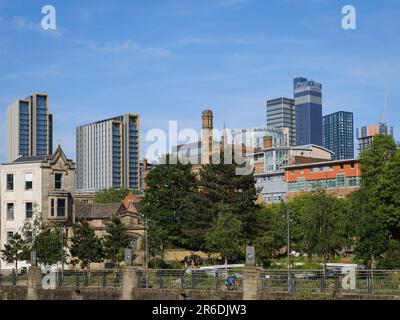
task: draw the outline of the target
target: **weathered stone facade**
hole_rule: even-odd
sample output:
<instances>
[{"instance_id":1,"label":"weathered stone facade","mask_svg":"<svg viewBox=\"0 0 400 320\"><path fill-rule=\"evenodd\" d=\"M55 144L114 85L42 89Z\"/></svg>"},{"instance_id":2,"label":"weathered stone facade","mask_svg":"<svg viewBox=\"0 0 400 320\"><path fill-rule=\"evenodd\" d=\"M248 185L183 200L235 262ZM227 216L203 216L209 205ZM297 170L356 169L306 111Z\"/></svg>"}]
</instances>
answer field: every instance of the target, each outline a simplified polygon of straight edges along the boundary
<instances>
[{"instance_id":1,"label":"weathered stone facade","mask_svg":"<svg viewBox=\"0 0 400 320\"><path fill-rule=\"evenodd\" d=\"M117 215L128 229L128 234L132 240L132 244L131 247L135 256L136 256L134 263L136 265L143 265L144 261L144 251L142 250L145 233L145 225L143 219L143 217L140 212L141 208L140 201L134 194L128 194L122 203L113 203L91 204L77 203L75 207L75 215L76 221L86 220L100 238L106 236L106 225L111 219L113 215ZM104 263L100 265L93 265L94 268L104 268Z\"/></svg>"}]
</instances>

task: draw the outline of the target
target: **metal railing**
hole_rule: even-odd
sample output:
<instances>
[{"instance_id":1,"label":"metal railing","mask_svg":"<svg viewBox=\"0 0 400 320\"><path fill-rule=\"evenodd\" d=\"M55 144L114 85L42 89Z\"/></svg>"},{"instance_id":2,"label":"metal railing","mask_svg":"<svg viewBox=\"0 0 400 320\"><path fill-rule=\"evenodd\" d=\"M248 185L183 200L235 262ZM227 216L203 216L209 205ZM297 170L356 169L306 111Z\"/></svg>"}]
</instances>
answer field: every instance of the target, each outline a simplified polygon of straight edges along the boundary
<instances>
[{"instance_id":1,"label":"metal railing","mask_svg":"<svg viewBox=\"0 0 400 320\"><path fill-rule=\"evenodd\" d=\"M13 270L0 270L0 286L27 286L28 284L28 277L26 269L22 269L17 271Z\"/></svg>"},{"instance_id":2,"label":"metal railing","mask_svg":"<svg viewBox=\"0 0 400 320\"><path fill-rule=\"evenodd\" d=\"M349 272L345 274L338 272L329 272L310 270L289 270L268 270L261 273L261 283L262 291L267 292L305 293L331 293L335 294L342 293L367 294L379 294L396 295L400 294L400 271L382 271L358 270L354 272Z\"/></svg>"},{"instance_id":3,"label":"metal railing","mask_svg":"<svg viewBox=\"0 0 400 320\"><path fill-rule=\"evenodd\" d=\"M64 270L63 272L59 271L56 272L56 287L77 288L83 288L87 287L96 288L120 288L122 285L122 274L120 270Z\"/></svg>"},{"instance_id":4,"label":"metal railing","mask_svg":"<svg viewBox=\"0 0 400 320\"><path fill-rule=\"evenodd\" d=\"M195 270L191 269L185 270L155 270L150 269L146 270L137 270L138 282L138 288L145 288L168 289L193 289L204 290L227 291L242 291L242 272L238 270ZM226 282L227 278L231 276L235 278L231 285Z\"/></svg>"}]
</instances>

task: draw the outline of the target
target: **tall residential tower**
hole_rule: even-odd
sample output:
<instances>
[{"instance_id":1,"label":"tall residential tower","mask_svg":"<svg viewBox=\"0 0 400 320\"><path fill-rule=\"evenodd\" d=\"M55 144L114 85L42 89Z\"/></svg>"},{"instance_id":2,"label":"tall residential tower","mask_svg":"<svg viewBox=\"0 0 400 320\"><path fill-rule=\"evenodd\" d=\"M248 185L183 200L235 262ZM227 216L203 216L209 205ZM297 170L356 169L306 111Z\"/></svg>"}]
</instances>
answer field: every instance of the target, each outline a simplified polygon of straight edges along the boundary
<instances>
[{"instance_id":1,"label":"tall residential tower","mask_svg":"<svg viewBox=\"0 0 400 320\"><path fill-rule=\"evenodd\" d=\"M139 124L139 116L130 114L120 116L77 127L76 132L76 157L77 191L94 192L100 190L112 188L121 188L138 189L140 186L139 178L140 174L139 167L139 141L140 137Z\"/></svg>"},{"instance_id":2,"label":"tall residential tower","mask_svg":"<svg viewBox=\"0 0 400 320\"><path fill-rule=\"evenodd\" d=\"M301 77L294 79L294 93L296 116L296 145L303 145L312 144L322 146L322 84Z\"/></svg>"},{"instance_id":3,"label":"tall residential tower","mask_svg":"<svg viewBox=\"0 0 400 320\"><path fill-rule=\"evenodd\" d=\"M49 112L49 99L47 94L41 94L37 93L30 96L25 99L18 99L7 108L7 162L11 162L22 156L36 156L51 155L53 151L53 116Z\"/></svg>"},{"instance_id":4,"label":"tall residential tower","mask_svg":"<svg viewBox=\"0 0 400 320\"><path fill-rule=\"evenodd\" d=\"M341 111L322 117L322 146L334 152L333 160L339 160L354 159L354 140L353 117L353 113L351 112Z\"/></svg>"}]
</instances>

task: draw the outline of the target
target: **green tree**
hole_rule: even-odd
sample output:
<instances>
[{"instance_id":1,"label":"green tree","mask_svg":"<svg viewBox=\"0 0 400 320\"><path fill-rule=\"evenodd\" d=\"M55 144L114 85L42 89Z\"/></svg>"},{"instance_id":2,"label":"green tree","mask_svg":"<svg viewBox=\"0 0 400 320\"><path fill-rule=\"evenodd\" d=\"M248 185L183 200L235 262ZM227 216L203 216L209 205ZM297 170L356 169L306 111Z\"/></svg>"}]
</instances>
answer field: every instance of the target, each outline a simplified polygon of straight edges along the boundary
<instances>
[{"instance_id":1,"label":"green tree","mask_svg":"<svg viewBox=\"0 0 400 320\"><path fill-rule=\"evenodd\" d=\"M196 224L200 221L204 221L200 214L197 215L198 220L194 221L197 213L201 213L200 206L197 208L198 201L196 201L197 187L196 176L192 173L190 165L185 165L180 163L174 164L169 162L172 157L168 156L164 164L158 165L149 172L146 179L147 187L143 201L143 207L142 212L148 221L149 249L150 253L163 255L164 250L168 247L179 247L192 248L200 246L202 234L199 229L195 231Z\"/></svg>"},{"instance_id":2,"label":"green tree","mask_svg":"<svg viewBox=\"0 0 400 320\"><path fill-rule=\"evenodd\" d=\"M365 264L371 267L374 267L375 262L379 260L381 256L386 250L388 247L389 235L388 231L380 224L376 216L375 205L372 200L368 195L367 191L362 188L358 191L351 194L349 199L350 201L350 212L352 212L353 218L350 222L353 230L355 239L354 252L355 258L360 260Z\"/></svg>"},{"instance_id":3,"label":"green tree","mask_svg":"<svg viewBox=\"0 0 400 320\"><path fill-rule=\"evenodd\" d=\"M379 200L377 205L376 212L377 217L381 225L388 230L392 239L400 239L400 162L400 151L397 151L393 157L384 164L384 173L381 175L379 183L375 186L376 190L376 195Z\"/></svg>"},{"instance_id":4,"label":"green tree","mask_svg":"<svg viewBox=\"0 0 400 320\"><path fill-rule=\"evenodd\" d=\"M254 245L256 250L256 255L257 263L261 264L265 267L270 266L273 259L279 257L281 249L286 246L287 223L285 217L287 211L287 207L284 203L280 204L269 205L268 207L263 207L258 210L257 219L257 234L254 241Z\"/></svg>"},{"instance_id":5,"label":"green tree","mask_svg":"<svg viewBox=\"0 0 400 320\"><path fill-rule=\"evenodd\" d=\"M127 188L119 189L109 188L111 189L107 189L97 192L95 196L94 203L121 203L130 192L134 194L140 194L140 191L136 190L131 190Z\"/></svg>"},{"instance_id":6,"label":"green tree","mask_svg":"<svg viewBox=\"0 0 400 320\"><path fill-rule=\"evenodd\" d=\"M399 225L400 212L398 207L400 203L399 194L400 190L397 185L398 178L400 177L399 167L400 159L399 152L392 137L387 135L378 135L374 137L371 146L362 152L360 156L360 160L362 175L361 185L359 190L351 195L350 200L350 206L354 216L354 221L355 255L365 263L373 267L375 262L379 261L389 246L389 238L399 238Z\"/></svg>"},{"instance_id":7,"label":"green tree","mask_svg":"<svg viewBox=\"0 0 400 320\"><path fill-rule=\"evenodd\" d=\"M237 258L243 254L243 239L242 237L243 233L241 221L236 217L231 206L224 204L218 204L218 215L213 224L213 229L207 234L207 245L209 250L212 251L219 252L227 265L229 259Z\"/></svg>"},{"instance_id":8,"label":"green tree","mask_svg":"<svg viewBox=\"0 0 400 320\"><path fill-rule=\"evenodd\" d=\"M103 249L101 240L96 235L94 231L90 227L87 221L85 220L73 225L73 237L71 240L71 246L70 251L72 256L77 258L74 262L81 261L81 267L85 269L86 268L90 267L90 263L101 263L103 260Z\"/></svg>"},{"instance_id":9,"label":"green tree","mask_svg":"<svg viewBox=\"0 0 400 320\"><path fill-rule=\"evenodd\" d=\"M379 262L378 267L382 270L396 270L400 269L400 241L396 240L390 240L389 243L388 248L383 257Z\"/></svg>"},{"instance_id":10,"label":"green tree","mask_svg":"<svg viewBox=\"0 0 400 320\"><path fill-rule=\"evenodd\" d=\"M361 186L367 189L372 189L376 186L385 170L385 164L391 160L394 156L397 151L396 145L393 138L388 135L376 135L373 140L371 146L362 151L360 155L360 159L362 175Z\"/></svg>"},{"instance_id":11,"label":"green tree","mask_svg":"<svg viewBox=\"0 0 400 320\"><path fill-rule=\"evenodd\" d=\"M32 218L30 219L25 219L21 232L22 236L24 239L26 243L26 256L29 257L36 238L39 234L43 232L44 228L43 220L42 217L42 213L40 212L39 207L37 203L34 203L33 207Z\"/></svg>"},{"instance_id":12,"label":"green tree","mask_svg":"<svg viewBox=\"0 0 400 320\"><path fill-rule=\"evenodd\" d=\"M324 266L328 259L333 258L346 243L344 228L345 218L345 205L343 200L338 199L334 196L321 191L316 191L305 194L304 197L306 199L305 204L301 210L303 210L300 216L300 225L302 238L303 250L310 255L316 254L324 259Z\"/></svg>"},{"instance_id":13,"label":"green tree","mask_svg":"<svg viewBox=\"0 0 400 320\"><path fill-rule=\"evenodd\" d=\"M237 168L244 166L234 163L230 164L224 164L224 154L220 155L220 164L209 164L204 166L200 173L200 182L199 182L201 198L203 203L209 216L213 218L218 215L217 208L218 204L227 204L231 206L232 212L242 223L244 237L248 245L254 240L258 206L256 204L259 192L255 186L255 181L254 174L242 175L237 175ZM207 220L212 222L212 219Z\"/></svg>"},{"instance_id":14,"label":"green tree","mask_svg":"<svg viewBox=\"0 0 400 320\"><path fill-rule=\"evenodd\" d=\"M18 270L18 261L20 260L24 260L26 256L25 257L26 248L26 244L24 240L20 234L16 233L8 243L4 245L4 249L1 252L3 260L7 261L9 263L14 263L15 267L15 270Z\"/></svg>"},{"instance_id":15,"label":"green tree","mask_svg":"<svg viewBox=\"0 0 400 320\"><path fill-rule=\"evenodd\" d=\"M52 265L62 261L62 259L66 260L67 254L65 249L66 245L66 241L65 237L61 237L61 229L57 227L53 227L55 228L45 230L36 237L32 248L37 254L38 261L42 264L48 265ZM63 238L63 245L61 242L61 238ZM60 248L63 247L63 250Z\"/></svg>"},{"instance_id":16,"label":"green tree","mask_svg":"<svg viewBox=\"0 0 400 320\"><path fill-rule=\"evenodd\" d=\"M106 227L106 235L103 242L105 257L113 263L115 267L119 267L121 260L123 262L125 253L124 254L125 249L129 247L130 243L130 239L127 233L127 228L122 222L120 218L114 215L109 222Z\"/></svg>"}]
</instances>

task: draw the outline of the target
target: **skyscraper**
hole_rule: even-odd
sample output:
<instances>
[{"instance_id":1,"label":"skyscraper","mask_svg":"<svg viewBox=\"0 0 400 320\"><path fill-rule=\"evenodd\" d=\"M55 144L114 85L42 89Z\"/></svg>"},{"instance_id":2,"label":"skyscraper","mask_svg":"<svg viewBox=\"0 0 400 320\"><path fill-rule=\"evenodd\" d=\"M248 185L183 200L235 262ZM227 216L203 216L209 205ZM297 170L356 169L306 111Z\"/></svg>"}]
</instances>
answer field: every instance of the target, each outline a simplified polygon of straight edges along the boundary
<instances>
[{"instance_id":1,"label":"skyscraper","mask_svg":"<svg viewBox=\"0 0 400 320\"><path fill-rule=\"evenodd\" d=\"M379 134L389 135L393 137L394 135L393 131L393 127L390 127L385 124L387 123L382 122L378 124L380 125L373 124L368 126L360 127L362 128L357 128L357 137L358 141L359 149L360 152L369 147L371 144L373 140L374 136L378 135Z\"/></svg>"},{"instance_id":2,"label":"skyscraper","mask_svg":"<svg viewBox=\"0 0 400 320\"><path fill-rule=\"evenodd\" d=\"M294 93L296 116L296 145L302 145L313 144L322 146L322 84L301 77L294 79Z\"/></svg>"},{"instance_id":3,"label":"skyscraper","mask_svg":"<svg viewBox=\"0 0 400 320\"><path fill-rule=\"evenodd\" d=\"M334 152L333 160L339 160L354 159L354 140L353 117L353 113L351 112L341 111L322 117L322 146Z\"/></svg>"},{"instance_id":4,"label":"skyscraper","mask_svg":"<svg viewBox=\"0 0 400 320\"><path fill-rule=\"evenodd\" d=\"M49 99L47 94L41 94L37 93L30 96L25 99L18 99L7 108L7 162L11 162L21 156L39 156L52 154L53 142L53 116L49 112Z\"/></svg>"},{"instance_id":5,"label":"skyscraper","mask_svg":"<svg viewBox=\"0 0 400 320\"><path fill-rule=\"evenodd\" d=\"M140 137L139 124L139 116L135 115L128 114L77 127L76 131L77 185L77 190L82 191L96 191L111 188L121 188L138 189L140 185L139 178L139 141Z\"/></svg>"},{"instance_id":6,"label":"skyscraper","mask_svg":"<svg viewBox=\"0 0 400 320\"><path fill-rule=\"evenodd\" d=\"M274 99L267 101L267 128L284 129L288 130L289 134L289 145L293 147L296 143L296 126L295 122L296 118L296 114L294 104L294 100L282 97L280 98Z\"/></svg>"}]
</instances>

